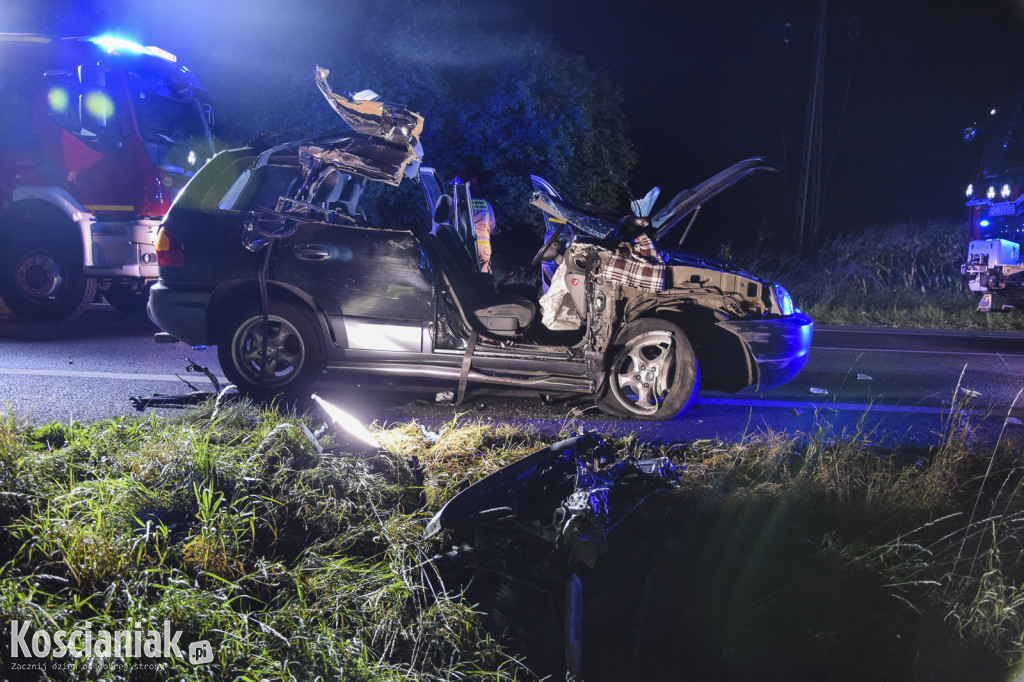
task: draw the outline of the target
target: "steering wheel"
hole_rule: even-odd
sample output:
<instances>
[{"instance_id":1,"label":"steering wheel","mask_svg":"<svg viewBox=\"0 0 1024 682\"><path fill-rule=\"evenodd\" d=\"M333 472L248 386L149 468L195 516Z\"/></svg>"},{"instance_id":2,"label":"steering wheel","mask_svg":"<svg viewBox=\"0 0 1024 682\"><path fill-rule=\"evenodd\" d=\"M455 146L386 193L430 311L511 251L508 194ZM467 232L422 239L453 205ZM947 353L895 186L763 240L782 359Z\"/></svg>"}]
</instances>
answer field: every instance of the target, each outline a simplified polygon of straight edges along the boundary
<instances>
[{"instance_id":1,"label":"steering wheel","mask_svg":"<svg viewBox=\"0 0 1024 682\"><path fill-rule=\"evenodd\" d=\"M535 267L539 265L543 259L544 254L548 251L549 247L554 243L565 228L568 223L559 223L545 242L544 244L531 261L530 267Z\"/></svg>"}]
</instances>

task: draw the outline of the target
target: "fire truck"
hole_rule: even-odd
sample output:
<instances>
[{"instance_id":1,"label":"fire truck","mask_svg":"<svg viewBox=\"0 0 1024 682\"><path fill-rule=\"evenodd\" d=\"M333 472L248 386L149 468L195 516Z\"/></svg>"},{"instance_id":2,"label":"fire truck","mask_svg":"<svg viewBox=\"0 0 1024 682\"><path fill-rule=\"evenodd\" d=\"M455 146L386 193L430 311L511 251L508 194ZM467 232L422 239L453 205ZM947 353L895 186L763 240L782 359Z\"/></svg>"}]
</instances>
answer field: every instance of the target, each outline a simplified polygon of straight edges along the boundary
<instances>
[{"instance_id":1,"label":"fire truck","mask_svg":"<svg viewBox=\"0 0 1024 682\"><path fill-rule=\"evenodd\" d=\"M978 311L989 312L1013 308L1024 309L1024 264L1021 260L1021 245L1024 241L1024 93L1020 93L998 108L992 110L985 124L969 126L964 132L964 142L980 142L983 146L979 168L974 180L966 189L966 201L970 214L967 262L961 267L970 289L981 294Z\"/></svg>"},{"instance_id":2,"label":"fire truck","mask_svg":"<svg viewBox=\"0 0 1024 682\"><path fill-rule=\"evenodd\" d=\"M214 152L211 134L212 110L200 100L201 87L196 77L168 51L111 36L58 39L39 35L0 34L0 298L16 316L26 321L51 322L71 318L96 298L99 289L109 303L122 312L142 313L145 309L149 287L157 278L157 261L154 247L159 222L177 192Z\"/></svg>"}]
</instances>

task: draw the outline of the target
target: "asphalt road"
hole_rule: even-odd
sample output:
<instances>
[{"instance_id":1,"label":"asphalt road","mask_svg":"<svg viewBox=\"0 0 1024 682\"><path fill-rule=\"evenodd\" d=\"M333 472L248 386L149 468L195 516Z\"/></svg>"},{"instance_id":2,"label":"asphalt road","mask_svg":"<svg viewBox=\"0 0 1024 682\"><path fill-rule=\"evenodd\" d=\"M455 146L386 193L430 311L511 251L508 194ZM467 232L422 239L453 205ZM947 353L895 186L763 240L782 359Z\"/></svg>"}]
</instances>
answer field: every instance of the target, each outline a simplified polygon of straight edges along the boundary
<instances>
[{"instance_id":1,"label":"asphalt road","mask_svg":"<svg viewBox=\"0 0 1024 682\"><path fill-rule=\"evenodd\" d=\"M634 432L646 438L669 441L688 441L700 438L736 439L757 431L772 430L793 434L811 432L825 424L838 432L864 426L873 430L872 439L935 440L955 395L969 396L968 410L989 436L996 437L1010 415L1007 428L1024 429L1016 420L1024 421L1024 397L1017 397L1024 385L1024 337L1017 335L818 327L807 368L790 384L764 393L702 393L684 416L664 423L608 421L586 404L543 405L537 398L513 397L477 390L463 406L435 405L433 393L398 391L376 379L361 381L322 380L316 390L366 422L394 422L414 418L432 427L455 417L526 421L543 432L556 432L566 424L610 432ZM190 359L221 376L215 349L193 349L181 344L163 345L153 342L154 327L147 320L120 315L105 305L95 305L78 319L55 325L29 325L0 312L0 407L7 405L16 418L35 423L76 420L85 422L135 412L128 397L180 393L190 390L177 376L202 389L210 386L204 377L183 371Z\"/></svg>"}]
</instances>

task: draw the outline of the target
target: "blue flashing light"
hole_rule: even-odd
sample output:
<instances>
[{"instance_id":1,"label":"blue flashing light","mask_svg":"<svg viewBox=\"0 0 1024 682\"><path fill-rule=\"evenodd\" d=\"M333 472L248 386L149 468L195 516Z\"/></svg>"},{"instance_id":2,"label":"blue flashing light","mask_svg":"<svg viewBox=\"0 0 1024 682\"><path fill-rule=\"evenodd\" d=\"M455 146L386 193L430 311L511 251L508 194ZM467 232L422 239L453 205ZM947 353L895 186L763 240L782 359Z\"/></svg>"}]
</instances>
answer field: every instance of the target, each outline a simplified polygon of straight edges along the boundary
<instances>
[{"instance_id":1,"label":"blue flashing light","mask_svg":"<svg viewBox=\"0 0 1024 682\"><path fill-rule=\"evenodd\" d=\"M89 41L101 47L111 53L115 53L121 51L125 51L140 54L149 54L149 50L143 46L129 40L109 35L105 35L89 39Z\"/></svg>"},{"instance_id":2,"label":"blue flashing light","mask_svg":"<svg viewBox=\"0 0 1024 682\"><path fill-rule=\"evenodd\" d=\"M985 228L983 227L987 227L990 225L990 221L987 219L983 219L979 222L979 226Z\"/></svg>"},{"instance_id":3,"label":"blue flashing light","mask_svg":"<svg viewBox=\"0 0 1024 682\"><path fill-rule=\"evenodd\" d=\"M126 39L110 35L105 35L87 39L94 44L104 49L110 54L116 54L120 52L125 52L155 56L171 62L177 62L177 57L173 54L154 46L147 47Z\"/></svg>"}]
</instances>

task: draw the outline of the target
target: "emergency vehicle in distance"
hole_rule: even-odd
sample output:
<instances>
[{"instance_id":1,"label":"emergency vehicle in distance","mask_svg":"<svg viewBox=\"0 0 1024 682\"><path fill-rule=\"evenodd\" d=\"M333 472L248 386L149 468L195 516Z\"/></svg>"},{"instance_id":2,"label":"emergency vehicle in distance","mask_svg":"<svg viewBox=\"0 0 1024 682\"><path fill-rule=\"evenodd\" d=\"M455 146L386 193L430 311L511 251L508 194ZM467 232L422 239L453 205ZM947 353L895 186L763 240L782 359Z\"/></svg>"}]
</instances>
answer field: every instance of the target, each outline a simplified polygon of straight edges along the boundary
<instances>
[{"instance_id":1,"label":"emergency vehicle in distance","mask_svg":"<svg viewBox=\"0 0 1024 682\"><path fill-rule=\"evenodd\" d=\"M970 210L969 241L967 261L961 268L971 290L982 295L978 308L981 312L1001 311L1005 308L1024 308L1024 265L1021 261L1021 245L1024 241L1024 114L1024 93L1020 93L999 108L991 110L987 124L970 126L964 130L964 142L979 140L984 144L976 179L966 187L966 203Z\"/></svg>"},{"instance_id":2,"label":"emergency vehicle in distance","mask_svg":"<svg viewBox=\"0 0 1024 682\"><path fill-rule=\"evenodd\" d=\"M210 129L212 110L197 98L202 90L197 78L169 52L111 36L58 39L39 35L0 34L0 297L16 316L26 321L51 322L75 316L94 299L99 288L109 303L123 312L144 312L150 286L158 277L155 245L158 226L176 193L215 151Z\"/></svg>"}]
</instances>

